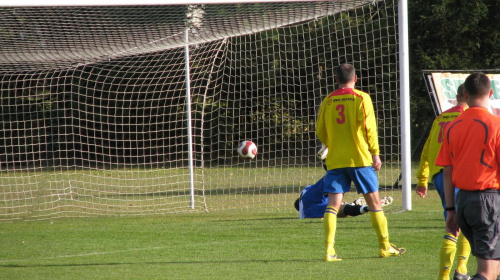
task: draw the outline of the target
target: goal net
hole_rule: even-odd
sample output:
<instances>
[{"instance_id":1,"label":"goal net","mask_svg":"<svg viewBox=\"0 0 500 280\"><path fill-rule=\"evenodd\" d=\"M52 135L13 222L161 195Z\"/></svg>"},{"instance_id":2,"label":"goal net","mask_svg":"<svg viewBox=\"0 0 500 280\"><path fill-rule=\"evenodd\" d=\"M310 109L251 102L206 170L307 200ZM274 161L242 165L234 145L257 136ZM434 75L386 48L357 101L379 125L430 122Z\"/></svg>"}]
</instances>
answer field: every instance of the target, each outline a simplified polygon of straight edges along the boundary
<instances>
[{"instance_id":1,"label":"goal net","mask_svg":"<svg viewBox=\"0 0 500 280\"><path fill-rule=\"evenodd\" d=\"M313 184L325 174L322 165L315 155L320 145L315 135L316 114L322 99L335 89L333 69L343 62L354 64L359 78L357 87L372 96L378 122L383 169L378 173L382 195L400 196L393 185L400 173L400 153L398 67L397 1L341 0L335 1L141 6L0 7L0 189L0 220L112 215L144 215L200 211L295 211L293 203L304 186ZM235 149L242 140L252 140L258 145L258 156L252 160L241 160ZM357 198L353 192L345 200Z\"/></svg>"}]
</instances>

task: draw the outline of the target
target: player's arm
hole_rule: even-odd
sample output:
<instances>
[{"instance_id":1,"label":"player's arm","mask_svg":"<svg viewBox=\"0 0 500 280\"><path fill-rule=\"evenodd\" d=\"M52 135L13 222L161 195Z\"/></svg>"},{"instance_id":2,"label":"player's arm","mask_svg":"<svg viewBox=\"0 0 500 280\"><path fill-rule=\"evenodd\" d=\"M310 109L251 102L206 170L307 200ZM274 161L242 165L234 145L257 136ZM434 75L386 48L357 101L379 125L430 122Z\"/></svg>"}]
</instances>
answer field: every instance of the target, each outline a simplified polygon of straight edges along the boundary
<instances>
[{"instance_id":1,"label":"player's arm","mask_svg":"<svg viewBox=\"0 0 500 280\"><path fill-rule=\"evenodd\" d=\"M370 97L367 94L365 99L364 97L361 103L362 108L358 111L360 115L358 115L358 120L363 122L366 133L366 137L368 145L369 151L372 156L372 166L375 171L381 170L382 163L379 156L380 150L379 152L378 134L375 115L372 102Z\"/></svg>"},{"instance_id":2,"label":"player's arm","mask_svg":"<svg viewBox=\"0 0 500 280\"><path fill-rule=\"evenodd\" d=\"M379 171L381 169L382 163L380 159L380 156L378 155L373 155L372 158L373 164L372 162L372 167L375 171Z\"/></svg>"},{"instance_id":3,"label":"player's arm","mask_svg":"<svg viewBox=\"0 0 500 280\"><path fill-rule=\"evenodd\" d=\"M446 225L446 232L458 236L459 230L458 224L456 219L455 202L455 187L452 180L453 176L453 161L451 156L451 152L449 146L449 141L443 141L436 159L435 164L443 167L443 181L445 200L445 207L447 212ZM445 134L446 132L449 130L445 130Z\"/></svg>"},{"instance_id":4,"label":"player's arm","mask_svg":"<svg viewBox=\"0 0 500 280\"><path fill-rule=\"evenodd\" d=\"M443 170L443 175L444 191L446 206L447 215L446 222L446 232L455 235L453 236L458 236L459 230L458 224L456 219L455 202L455 188L452 182L452 174L453 170L452 166L445 166Z\"/></svg>"},{"instance_id":5,"label":"player's arm","mask_svg":"<svg viewBox=\"0 0 500 280\"><path fill-rule=\"evenodd\" d=\"M380 152L379 149L378 134L376 120L372 102L370 97L366 94L366 98L363 98L362 103L363 108L357 111L363 114L359 116L364 123L366 134L367 141L369 150L372 156L378 156Z\"/></svg>"},{"instance_id":6,"label":"player's arm","mask_svg":"<svg viewBox=\"0 0 500 280\"><path fill-rule=\"evenodd\" d=\"M321 143L327 146L328 144L328 139L325 121L324 117L326 104L325 100L321 103L320 107L317 120L316 123L316 134Z\"/></svg>"}]
</instances>

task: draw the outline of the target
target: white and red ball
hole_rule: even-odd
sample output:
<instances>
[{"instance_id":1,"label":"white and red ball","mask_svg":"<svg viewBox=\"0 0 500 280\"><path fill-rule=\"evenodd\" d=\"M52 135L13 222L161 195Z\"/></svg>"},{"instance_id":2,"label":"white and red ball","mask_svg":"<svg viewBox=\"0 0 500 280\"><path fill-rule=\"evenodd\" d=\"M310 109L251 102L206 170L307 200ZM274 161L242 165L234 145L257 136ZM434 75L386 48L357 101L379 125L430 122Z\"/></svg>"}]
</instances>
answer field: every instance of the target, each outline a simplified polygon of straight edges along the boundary
<instances>
[{"instance_id":1,"label":"white and red ball","mask_svg":"<svg viewBox=\"0 0 500 280\"><path fill-rule=\"evenodd\" d=\"M257 146L252 141L246 140L247 141L243 141L238 145L237 150L237 152L240 157L244 159L254 159L257 154Z\"/></svg>"}]
</instances>

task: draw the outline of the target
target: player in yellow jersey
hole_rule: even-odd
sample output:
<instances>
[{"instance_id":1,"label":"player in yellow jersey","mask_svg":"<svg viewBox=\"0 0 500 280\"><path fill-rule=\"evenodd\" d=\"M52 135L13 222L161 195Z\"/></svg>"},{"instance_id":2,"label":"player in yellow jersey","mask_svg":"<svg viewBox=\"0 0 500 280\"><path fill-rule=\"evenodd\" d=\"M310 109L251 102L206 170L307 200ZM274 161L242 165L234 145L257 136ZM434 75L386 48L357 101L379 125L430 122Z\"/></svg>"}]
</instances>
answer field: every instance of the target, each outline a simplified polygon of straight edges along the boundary
<instances>
[{"instance_id":1,"label":"player in yellow jersey","mask_svg":"<svg viewBox=\"0 0 500 280\"><path fill-rule=\"evenodd\" d=\"M462 83L457 90L457 105L440 114L433 122L431 130L422 151L419 168L417 175L418 182L417 184L416 193L423 198L427 195L427 189L428 181L432 180L433 184L440 196L443 208L445 221L448 212L444 210L446 206L443 181L443 167L434 165L444 138L445 127L468 107L464 94L464 87ZM443 237L440 253L440 259L438 280L449 280L449 277L455 255L457 256L457 268L454 275L454 280L470 279L467 268L467 264L471 250L470 244L462 233L457 237L453 234L447 232Z\"/></svg>"},{"instance_id":2,"label":"player in yellow jersey","mask_svg":"<svg viewBox=\"0 0 500 280\"><path fill-rule=\"evenodd\" d=\"M334 243L337 224L337 214L342 202L344 193L350 191L351 182L353 182L358 193L362 193L369 207L372 224L379 241L379 257L399 256L405 252L405 248L398 248L389 242L389 237L387 220L383 212L378 189L378 179L375 171L380 170L382 164L380 160L377 127L372 101L368 94L354 88L357 78L354 67L349 64L343 64L336 68L335 79L339 85L338 89L328 95L321 104L316 125L316 134L321 142L336 153L328 153L326 160L327 171L324 183L324 190L328 195L328 202L323 221L324 226L326 251L325 261L337 261L341 260L336 254Z\"/></svg>"}]
</instances>

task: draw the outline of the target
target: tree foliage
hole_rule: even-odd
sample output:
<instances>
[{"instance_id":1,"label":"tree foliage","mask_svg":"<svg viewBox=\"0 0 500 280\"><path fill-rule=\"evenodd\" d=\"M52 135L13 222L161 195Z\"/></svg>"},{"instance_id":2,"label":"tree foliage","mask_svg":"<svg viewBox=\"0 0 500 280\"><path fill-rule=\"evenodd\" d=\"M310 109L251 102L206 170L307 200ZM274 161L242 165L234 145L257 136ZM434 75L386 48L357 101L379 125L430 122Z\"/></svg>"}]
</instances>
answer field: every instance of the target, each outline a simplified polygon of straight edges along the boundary
<instances>
[{"instance_id":1,"label":"tree foliage","mask_svg":"<svg viewBox=\"0 0 500 280\"><path fill-rule=\"evenodd\" d=\"M435 1L415 0L409 2L410 73L412 126L413 140L418 139L420 134L425 133L425 126L432 121L433 111L430 105L421 70L467 70L500 69L500 2L496 0L441 0Z\"/></svg>"}]
</instances>

